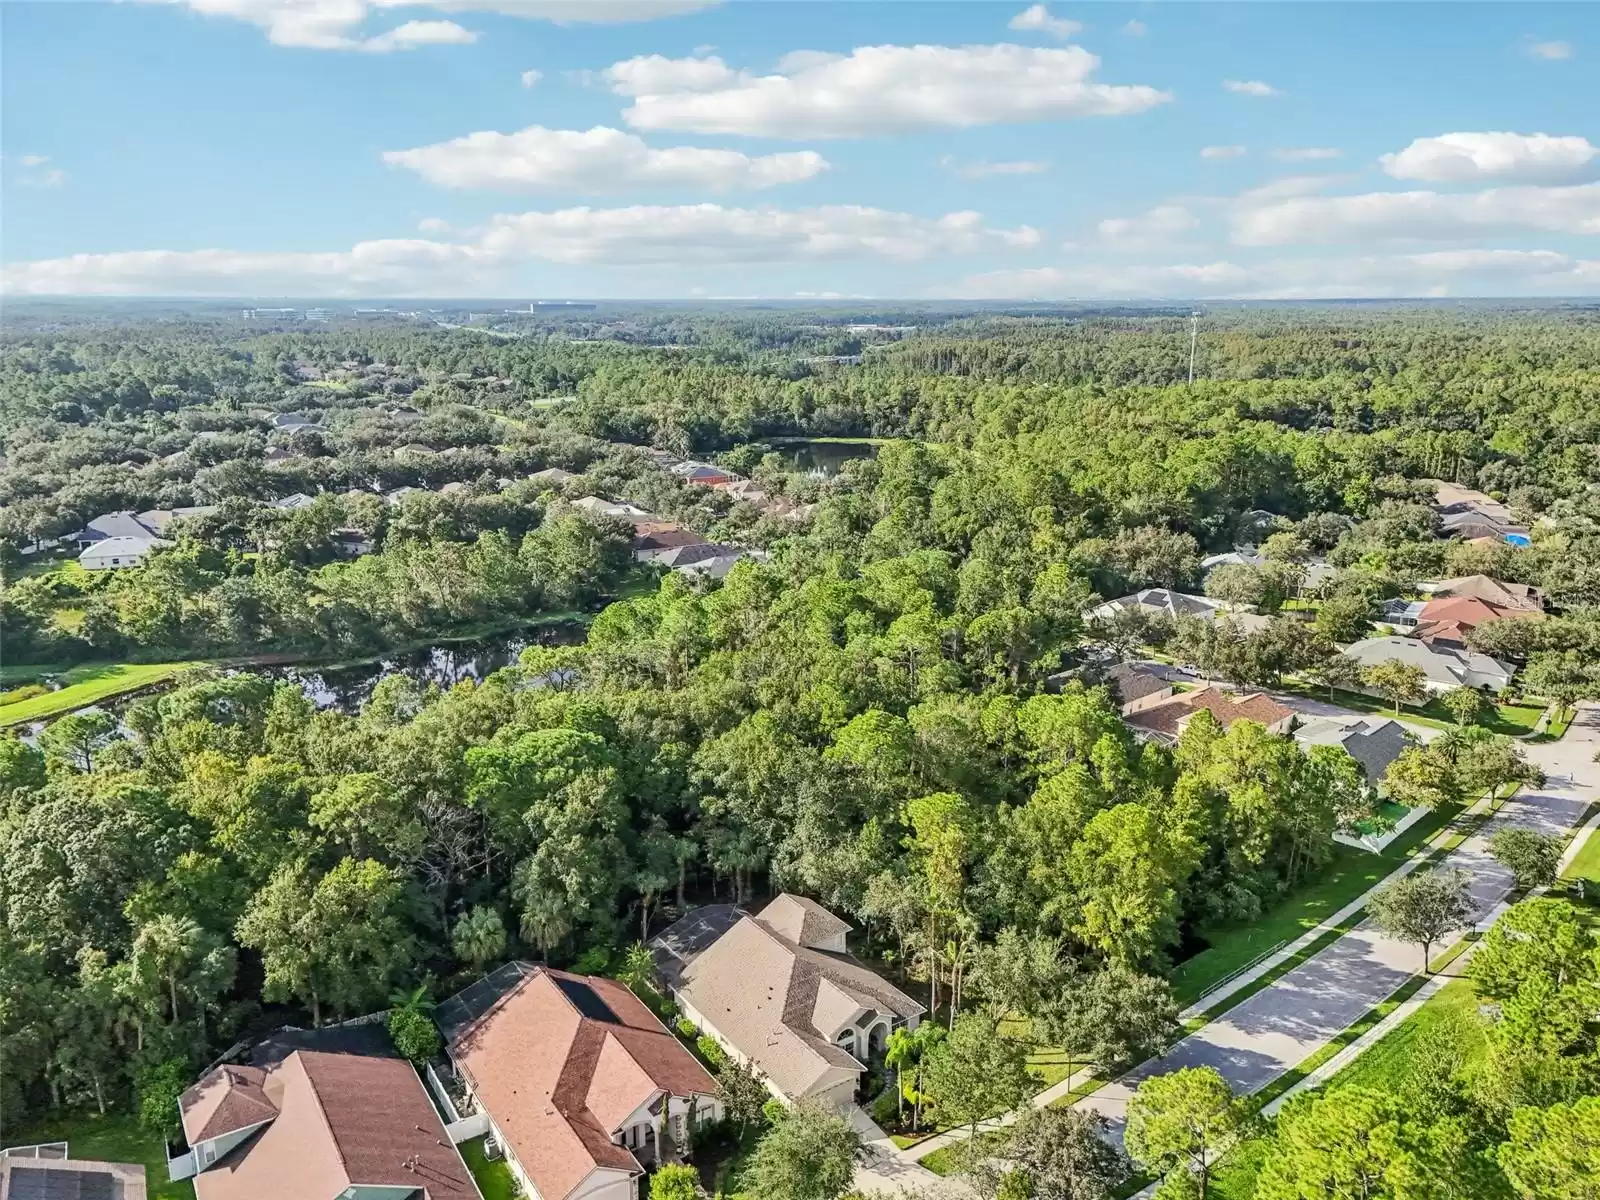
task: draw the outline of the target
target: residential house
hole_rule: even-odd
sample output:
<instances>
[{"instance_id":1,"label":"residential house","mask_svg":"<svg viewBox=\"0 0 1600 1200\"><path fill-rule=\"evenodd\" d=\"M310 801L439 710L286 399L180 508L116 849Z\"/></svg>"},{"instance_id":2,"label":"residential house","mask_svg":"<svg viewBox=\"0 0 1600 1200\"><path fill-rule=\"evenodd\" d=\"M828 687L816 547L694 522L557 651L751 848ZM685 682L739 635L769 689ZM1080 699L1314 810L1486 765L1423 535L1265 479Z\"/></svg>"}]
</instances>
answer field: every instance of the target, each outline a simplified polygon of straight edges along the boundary
<instances>
[{"instance_id":1,"label":"residential house","mask_svg":"<svg viewBox=\"0 0 1600 1200\"><path fill-rule=\"evenodd\" d=\"M1126 715L1164 703L1176 693L1171 682L1135 663L1119 663L1107 672L1106 681L1114 690L1121 714Z\"/></svg>"},{"instance_id":2,"label":"residential house","mask_svg":"<svg viewBox=\"0 0 1600 1200\"><path fill-rule=\"evenodd\" d=\"M361 529L350 527L341 527L330 531L329 540L336 554L345 558L353 558L372 553L377 546L371 534Z\"/></svg>"},{"instance_id":3,"label":"residential house","mask_svg":"<svg viewBox=\"0 0 1600 1200\"><path fill-rule=\"evenodd\" d=\"M629 504L610 501L594 496L588 496L572 502L572 507L591 515L630 518L645 518L658 522L660 518L639 507Z\"/></svg>"},{"instance_id":4,"label":"residential house","mask_svg":"<svg viewBox=\"0 0 1600 1200\"><path fill-rule=\"evenodd\" d=\"M870 1061L882 1056L893 1028L915 1029L926 1008L863 965L847 951L848 924L810 899L783 893L755 915L725 904L689 913L651 942L656 960L684 1015L737 1059L752 1066L776 1097L791 1103L807 1100L844 1110L854 1102Z\"/></svg>"},{"instance_id":5,"label":"residential house","mask_svg":"<svg viewBox=\"0 0 1600 1200\"><path fill-rule=\"evenodd\" d=\"M302 432L327 432L326 427L316 421L297 413L275 414L270 421L271 429L291 434Z\"/></svg>"},{"instance_id":6,"label":"residential house","mask_svg":"<svg viewBox=\"0 0 1600 1200\"><path fill-rule=\"evenodd\" d=\"M668 522L654 522L636 525L634 540L632 544L635 560L642 563L656 562L663 554L680 548L707 544L706 539L699 534Z\"/></svg>"},{"instance_id":7,"label":"residential house","mask_svg":"<svg viewBox=\"0 0 1600 1200\"><path fill-rule=\"evenodd\" d=\"M1545 605L1545 596L1541 589L1528 584L1504 582L1482 574L1424 582L1418 585L1419 590L1433 597L1460 597L1477 599L1504 610L1517 610L1529 612L1543 612Z\"/></svg>"},{"instance_id":8,"label":"residential house","mask_svg":"<svg viewBox=\"0 0 1600 1200\"><path fill-rule=\"evenodd\" d=\"M1208 556L1201 561L1203 576L1207 578L1217 567L1227 565L1244 565L1260 568L1265 566L1269 560L1256 546L1234 546L1231 551ZM1336 573L1336 569L1322 557L1312 557L1297 565L1300 573L1300 590L1316 591Z\"/></svg>"},{"instance_id":9,"label":"residential house","mask_svg":"<svg viewBox=\"0 0 1600 1200\"><path fill-rule=\"evenodd\" d=\"M0 1149L0 1200L147 1200L146 1170L144 1165L70 1158L68 1143L60 1142Z\"/></svg>"},{"instance_id":10,"label":"residential house","mask_svg":"<svg viewBox=\"0 0 1600 1200\"><path fill-rule=\"evenodd\" d=\"M67 537L80 551L109 538L152 537L156 532L145 524L132 511L120 511L100 515L87 522L83 528Z\"/></svg>"},{"instance_id":11,"label":"residential house","mask_svg":"<svg viewBox=\"0 0 1600 1200\"><path fill-rule=\"evenodd\" d=\"M305 457L303 454L291 447L269 447L263 455L263 461L269 465L282 463Z\"/></svg>"},{"instance_id":12,"label":"residential house","mask_svg":"<svg viewBox=\"0 0 1600 1200\"><path fill-rule=\"evenodd\" d=\"M1347 719L1321 718L1311 720L1294 731L1295 740L1307 749L1320 745L1337 746L1351 755L1362 769L1367 781L1374 786L1380 785L1389 766L1414 740L1399 722L1383 717L1365 717L1352 721Z\"/></svg>"},{"instance_id":13,"label":"residential house","mask_svg":"<svg viewBox=\"0 0 1600 1200\"><path fill-rule=\"evenodd\" d=\"M732 550L714 556L680 564L672 568L680 575L691 578L711 579L720 580L726 577L736 564L743 560L767 561L767 554L759 551Z\"/></svg>"},{"instance_id":14,"label":"residential house","mask_svg":"<svg viewBox=\"0 0 1600 1200\"><path fill-rule=\"evenodd\" d=\"M1426 605L1426 601L1412 601L1401 598L1390 598L1381 602L1378 620L1382 623L1405 630L1411 630L1415 628Z\"/></svg>"},{"instance_id":15,"label":"residential house","mask_svg":"<svg viewBox=\"0 0 1600 1200\"><path fill-rule=\"evenodd\" d=\"M719 1120L723 1113L716 1083L700 1063L629 988L611 979L578 975L517 962L442 1005L436 1011L456 1073L487 1121L524 1193L542 1200L635 1200L644 1170L680 1157L697 1126Z\"/></svg>"},{"instance_id":16,"label":"residential house","mask_svg":"<svg viewBox=\"0 0 1600 1200\"><path fill-rule=\"evenodd\" d=\"M82 551L78 557L79 564L86 570L126 569L141 566L148 555L156 549L171 545L169 541L151 535L111 537L95 543Z\"/></svg>"},{"instance_id":17,"label":"residential house","mask_svg":"<svg viewBox=\"0 0 1600 1200\"><path fill-rule=\"evenodd\" d=\"M1509 508L1486 493L1451 482L1438 480L1425 480L1421 482L1432 484L1434 489L1433 507L1439 511L1472 509L1486 519L1502 524L1509 524L1512 518Z\"/></svg>"},{"instance_id":18,"label":"residential house","mask_svg":"<svg viewBox=\"0 0 1600 1200\"><path fill-rule=\"evenodd\" d=\"M427 445L416 443L410 443L395 448L392 456L398 460L411 459L434 456L437 452Z\"/></svg>"},{"instance_id":19,"label":"residential house","mask_svg":"<svg viewBox=\"0 0 1600 1200\"><path fill-rule=\"evenodd\" d=\"M741 479L730 483L716 486L731 497L737 500L750 503L760 503L769 499L769 494L752 481L745 479Z\"/></svg>"},{"instance_id":20,"label":"residential house","mask_svg":"<svg viewBox=\"0 0 1600 1200\"><path fill-rule=\"evenodd\" d=\"M272 506L280 509L293 510L307 507L314 503L314 497L302 492L296 492L286 496L282 497L271 502Z\"/></svg>"},{"instance_id":21,"label":"residential house","mask_svg":"<svg viewBox=\"0 0 1600 1200\"><path fill-rule=\"evenodd\" d=\"M1290 731L1297 716L1296 712L1261 693L1232 693L1212 686L1177 695L1165 703L1135 710L1125 716L1125 722L1141 740L1151 740L1170 745L1177 741L1190 720L1201 710L1209 711L1225 730L1239 719L1251 720L1266 727L1268 732L1285 734Z\"/></svg>"},{"instance_id":22,"label":"residential house","mask_svg":"<svg viewBox=\"0 0 1600 1200\"><path fill-rule=\"evenodd\" d=\"M397 505L402 503L411 496L426 495L432 494L425 489L409 486L403 486L384 493L383 498L389 505Z\"/></svg>"},{"instance_id":23,"label":"residential house","mask_svg":"<svg viewBox=\"0 0 1600 1200\"><path fill-rule=\"evenodd\" d=\"M1472 596L1444 596L1427 601L1420 613L1412 635L1426 642L1443 644L1460 649L1467 649L1467 634L1480 624L1499 619L1541 619L1542 613L1522 608L1503 608Z\"/></svg>"},{"instance_id":24,"label":"residential house","mask_svg":"<svg viewBox=\"0 0 1600 1200\"><path fill-rule=\"evenodd\" d=\"M741 548L730 544L710 543L698 540L693 543L664 549L651 560L672 570L692 566L713 559L730 556L736 558L745 553Z\"/></svg>"},{"instance_id":25,"label":"residential house","mask_svg":"<svg viewBox=\"0 0 1600 1200\"><path fill-rule=\"evenodd\" d=\"M1481 688L1497 693L1508 687L1515 670L1510 666L1483 654L1430 645L1414 638L1394 636L1368 638L1347 647L1344 652L1365 668L1394 659L1420 667L1424 674L1424 688L1431 693L1439 693L1459 687ZM1364 689L1376 695L1377 691Z\"/></svg>"},{"instance_id":26,"label":"residential house","mask_svg":"<svg viewBox=\"0 0 1600 1200\"><path fill-rule=\"evenodd\" d=\"M175 521L204 516L218 511L218 505L201 505L174 508L148 510L137 515L138 520L153 536L164 536Z\"/></svg>"},{"instance_id":27,"label":"residential house","mask_svg":"<svg viewBox=\"0 0 1600 1200\"><path fill-rule=\"evenodd\" d=\"M1212 621L1219 612L1227 611L1228 605L1224 602L1167 589L1151 588L1105 602L1091 609L1086 615L1092 619L1109 619L1125 611L1138 610L1150 615L1172 618L1189 617Z\"/></svg>"},{"instance_id":28,"label":"residential house","mask_svg":"<svg viewBox=\"0 0 1600 1200\"><path fill-rule=\"evenodd\" d=\"M1490 538L1525 547L1530 541L1526 527L1514 524L1509 507L1480 491L1444 481L1432 481L1435 489L1433 509L1439 517L1441 535L1473 540Z\"/></svg>"},{"instance_id":29,"label":"residential house","mask_svg":"<svg viewBox=\"0 0 1600 1200\"><path fill-rule=\"evenodd\" d=\"M706 463L691 460L676 464L668 469L670 473L691 484L706 486L726 485L740 481L741 477L733 473Z\"/></svg>"},{"instance_id":30,"label":"residential house","mask_svg":"<svg viewBox=\"0 0 1600 1200\"><path fill-rule=\"evenodd\" d=\"M212 1069L182 1095L179 1105L188 1151L168 1164L172 1179L192 1178L196 1200L466 1200L483 1200L414 1069L405 1059L301 1049L266 1067L228 1064Z\"/></svg>"}]
</instances>

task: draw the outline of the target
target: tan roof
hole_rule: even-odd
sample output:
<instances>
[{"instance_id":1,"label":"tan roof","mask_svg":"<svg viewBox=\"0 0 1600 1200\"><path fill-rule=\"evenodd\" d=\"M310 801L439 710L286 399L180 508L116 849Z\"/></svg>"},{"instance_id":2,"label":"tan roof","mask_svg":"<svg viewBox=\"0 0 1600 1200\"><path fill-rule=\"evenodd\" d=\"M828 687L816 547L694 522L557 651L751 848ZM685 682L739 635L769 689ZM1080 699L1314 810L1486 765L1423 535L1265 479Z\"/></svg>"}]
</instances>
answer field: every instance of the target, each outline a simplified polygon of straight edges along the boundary
<instances>
[{"instance_id":1,"label":"tan roof","mask_svg":"<svg viewBox=\"0 0 1600 1200\"><path fill-rule=\"evenodd\" d=\"M1540 612L1543 608L1543 594L1538 588L1522 583L1504 582L1483 574L1477 574L1438 581L1429 586L1434 595L1477 599L1502 608Z\"/></svg>"},{"instance_id":2,"label":"tan roof","mask_svg":"<svg viewBox=\"0 0 1600 1200\"><path fill-rule=\"evenodd\" d=\"M452 1056L471 1079L476 1097L505 1136L513 1154L546 1200L562 1200L598 1167L635 1175L643 1170L631 1153L610 1139L629 1115L664 1092L674 1096L713 1095L717 1086L706 1071L633 993L615 981L537 967L452 1040Z\"/></svg>"},{"instance_id":3,"label":"tan roof","mask_svg":"<svg viewBox=\"0 0 1600 1200\"><path fill-rule=\"evenodd\" d=\"M759 914L759 921L800 946L818 946L851 931L850 925L816 902L808 898L784 892L770 902Z\"/></svg>"},{"instance_id":4,"label":"tan roof","mask_svg":"<svg viewBox=\"0 0 1600 1200\"><path fill-rule=\"evenodd\" d=\"M181 1119L186 1139L191 1145L269 1121L277 1116L277 1109L262 1090L267 1072L254 1066L224 1065L213 1070L184 1092L180 1100Z\"/></svg>"},{"instance_id":5,"label":"tan roof","mask_svg":"<svg viewBox=\"0 0 1600 1200\"><path fill-rule=\"evenodd\" d=\"M463 1162L450 1142L414 1068L406 1060L299 1050L266 1071L262 1091L280 1114L257 1135L193 1178L197 1200L284 1200L288 1197L333 1198L354 1185L423 1189L427 1200L482 1200Z\"/></svg>"},{"instance_id":6,"label":"tan roof","mask_svg":"<svg viewBox=\"0 0 1600 1200\"><path fill-rule=\"evenodd\" d=\"M1203 708L1212 713L1224 729L1239 719L1248 719L1269 727L1293 716L1295 711L1259 693L1237 695L1209 687L1176 696L1171 701L1129 714L1124 719L1128 724L1171 735L1177 734L1183 722L1196 711Z\"/></svg>"},{"instance_id":7,"label":"tan roof","mask_svg":"<svg viewBox=\"0 0 1600 1200\"><path fill-rule=\"evenodd\" d=\"M765 911L758 917L744 916L686 966L680 991L685 1000L784 1094L796 1099L858 1076L863 1064L824 1037L817 1020L847 1020L856 1009L870 1009L901 1020L926 1011L923 1006L846 954L832 953L799 944L767 920ZM795 910L787 904L779 909L780 923L792 919Z\"/></svg>"}]
</instances>

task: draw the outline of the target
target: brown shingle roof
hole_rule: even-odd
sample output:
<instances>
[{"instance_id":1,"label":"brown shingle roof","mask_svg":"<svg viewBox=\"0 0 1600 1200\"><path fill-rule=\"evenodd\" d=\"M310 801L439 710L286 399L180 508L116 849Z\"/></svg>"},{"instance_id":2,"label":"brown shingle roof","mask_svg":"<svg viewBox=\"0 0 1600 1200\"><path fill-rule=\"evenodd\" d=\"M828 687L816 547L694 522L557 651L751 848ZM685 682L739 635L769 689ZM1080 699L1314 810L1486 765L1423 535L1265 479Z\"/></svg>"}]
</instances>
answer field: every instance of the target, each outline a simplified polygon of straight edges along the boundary
<instances>
[{"instance_id":1,"label":"brown shingle roof","mask_svg":"<svg viewBox=\"0 0 1600 1200\"><path fill-rule=\"evenodd\" d=\"M664 1091L672 1096L715 1095L717 1086L706 1071L630 990L615 981L536 967L483 1014L453 1037L450 1052L472 1081L474 1093L508 1141L509 1148L546 1200L562 1200L598 1167L635 1175L643 1170L631 1153L611 1140L612 1132L632 1113Z\"/></svg>"},{"instance_id":2,"label":"brown shingle roof","mask_svg":"<svg viewBox=\"0 0 1600 1200\"><path fill-rule=\"evenodd\" d=\"M770 902L758 915L757 919L799 946L818 946L851 931L851 926L819 904L808 898L784 892Z\"/></svg>"},{"instance_id":3,"label":"brown shingle roof","mask_svg":"<svg viewBox=\"0 0 1600 1200\"><path fill-rule=\"evenodd\" d=\"M262 1091L280 1114L262 1131L193 1179L197 1200L284 1200L288 1197L335 1197L353 1185L422 1189L428 1200L481 1200L481 1196L446 1133L414 1068L406 1060L301 1050L266 1071Z\"/></svg>"},{"instance_id":4,"label":"brown shingle roof","mask_svg":"<svg viewBox=\"0 0 1600 1200\"><path fill-rule=\"evenodd\" d=\"M266 1072L254 1066L223 1065L208 1073L183 1093L179 1103L182 1123L186 1138L191 1145L272 1120L279 1114L263 1090Z\"/></svg>"},{"instance_id":5,"label":"brown shingle roof","mask_svg":"<svg viewBox=\"0 0 1600 1200\"><path fill-rule=\"evenodd\" d=\"M1294 711L1259 693L1236 695L1209 687L1175 697L1172 701L1133 713L1123 718L1127 724L1175 736L1184 721L1196 711L1203 708L1212 713L1224 729L1239 719L1248 719L1269 727L1294 715Z\"/></svg>"}]
</instances>

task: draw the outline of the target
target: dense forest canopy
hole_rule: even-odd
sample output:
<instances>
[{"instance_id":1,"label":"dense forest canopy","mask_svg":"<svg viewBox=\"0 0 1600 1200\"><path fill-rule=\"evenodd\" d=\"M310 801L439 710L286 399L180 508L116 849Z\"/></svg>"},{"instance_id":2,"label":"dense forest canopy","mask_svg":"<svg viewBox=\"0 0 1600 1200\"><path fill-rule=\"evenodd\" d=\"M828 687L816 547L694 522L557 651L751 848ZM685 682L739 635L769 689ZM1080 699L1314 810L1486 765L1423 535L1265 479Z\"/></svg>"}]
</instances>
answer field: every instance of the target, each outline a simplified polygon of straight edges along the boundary
<instances>
[{"instance_id":1,"label":"dense forest canopy","mask_svg":"<svg viewBox=\"0 0 1600 1200\"><path fill-rule=\"evenodd\" d=\"M1032 944L1150 1004L1170 1035L1169 973L1219 926L1255 919L1329 862L1335 833L1374 813L1372 790L1349 755L1197 714L1171 748L1135 739L1092 669L1091 643L1165 643L1250 685L1311 671L1420 579L1480 573L1543 587L1555 611L1535 628L1486 635L1563 700L1600 691L1600 323L1595 312L1414 309L1241 310L1204 316L1191 386L1188 314L656 311L505 317L501 335L380 323L263 331L221 317L12 329L0 344L4 664L367 651L531 613L598 609L582 645L530 650L521 665L443 693L391 677L358 714L316 709L297 687L249 673L203 673L120 711L63 716L30 740L0 739L0 1120L14 1126L61 1107L130 1105L175 1060L186 1073L245 1031L374 1010L399 986L448 986L481 967L462 928L499 925L502 950L563 960L621 949L693 899L801 891L850 917L871 952L940 1005L1003 996L1005 954ZM1100 599L1155 585L1200 590L1202 555L1268 536L1270 567L1324 554L1334 570L1315 624L1281 617L1231 646L1190 646L1194 629L1092 629L1083 616ZM633 502L712 536L768 551L712 584L636 566L626 524L579 514L584 495ZM101 513L207 505L137 572L38 571L49 546ZM1410 760L1427 804L1455 805L1528 774L1505 740L1464 724ZM1490 491L1533 531L1526 550L1442 540L1431 503L1436 478ZM815 508L800 526L662 474L643 447L717 460ZM784 463L775 438L884 438L879 451L822 480ZM1266 568L1240 582L1264 613L1284 608L1301 585ZM328 538L354 527L372 551L344 562ZM581 475L557 485L527 478L553 466ZM287 511L270 502L298 491L312 503ZM273 426L286 413L308 418L310 431Z\"/></svg>"}]
</instances>

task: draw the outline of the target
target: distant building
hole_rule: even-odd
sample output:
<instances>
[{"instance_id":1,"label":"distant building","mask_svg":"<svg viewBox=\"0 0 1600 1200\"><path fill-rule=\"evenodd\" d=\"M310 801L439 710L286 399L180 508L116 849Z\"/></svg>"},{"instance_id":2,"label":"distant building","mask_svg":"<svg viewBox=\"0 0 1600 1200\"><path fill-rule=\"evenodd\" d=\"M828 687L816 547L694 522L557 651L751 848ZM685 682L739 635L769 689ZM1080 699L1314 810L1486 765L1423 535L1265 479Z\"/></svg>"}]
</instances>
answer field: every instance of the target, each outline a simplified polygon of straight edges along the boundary
<instances>
[{"instance_id":1,"label":"distant building","mask_svg":"<svg viewBox=\"0 0 1600 1200\"><path fill-rule=\"evenodd\" d=\"M1104 602L1085 614L1092 619L1110 619L1123 612L1135 610L1154 616L1162 616L1172 619L1187 617L1210 621L1230 607L1224 602L1168 589L1152 588Z\"/></svg>"},{"instance_id":2,"label":"distant building","mask_svg":"<svg viewBox=\"0 0 1600 1200\"><path fill-rule=\"evenodd\" d=\"M579 477L575 474L557 467L550 467L534 473L528 477L530 481L541 483L547 483L557 487L562 486Z\"/></svg>"},{"instance_id":3,"label":"distant building","mask_svg":"<svg viewBox=\"0 0 1600 1200\"><path fill-rule=\"evenodd\" d=\"M1210 712L1224 729L1241 719L1250 720L1262 725L1271 733L1289 733L1296 718L1296 712L1261 693L1231 693L1211 686L1178 695L1164 703L1136 710L1125 716L1124 721L1138 736L1166 744L1176 743L1190 720L1202 709Z\"/></svg>"},{"instance_id":4,"label":"distant building","mask_svg":"<svg viewBox=\"0 0 1600 1200\"><path fill-rule=\"evenodd\" d=\"M1389 636L1368 639L1349 645L1344 651L1365 669L1393 659L1420 667L1424 674L1424 688L1431 693L1439 693L1459 687L1479 688L1498 693L1508 687L1514 674L1514 668L1487 655L1429 645L1414 638ZM1372 689L1362 689L1376 695Z\"/></svg>"},{"instance_id":5,"label":"distant building","mask_svg":"<svg viewBox=\"0 0 1600 1200\"><path fill-rule=\"evenodd\" d=\"M1294 731L1295 740L1307 749L1321 745L1336 746L1343 749L1355 759L1369 783L1376 787L1381 783L1389 766L1413 742L1413 738L1400 723L1389 718L1367 717L1353 721L1325 718L1314 719Z\"/></svg>"},{"instance_id":6,"label":"distant building","mask_svg":"<svg viewBox=\"0 0 1600 1200\"><path fill-rule=\"evenodd\" d=\"M1504 582L1482 574L1465 576L1425 582L1418 585L1417 589L1434 597L1467 597L1484 601L1501 609L1543 612L1546 598L1540 589L1528 584Z\"/></svg>"},{"instance_id":7,"label":"distant building","mask_svg":"<svg viewBox=\"0 0 1600 1200\"><path fill-rule=\"evenodd\" d=\"M1163 703L1176 693L1173 683L1136 664L1120 663L1107 672L1106 683L1113 688L1122 716Z\"/></svg>"}]
</instances>

